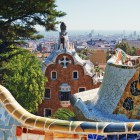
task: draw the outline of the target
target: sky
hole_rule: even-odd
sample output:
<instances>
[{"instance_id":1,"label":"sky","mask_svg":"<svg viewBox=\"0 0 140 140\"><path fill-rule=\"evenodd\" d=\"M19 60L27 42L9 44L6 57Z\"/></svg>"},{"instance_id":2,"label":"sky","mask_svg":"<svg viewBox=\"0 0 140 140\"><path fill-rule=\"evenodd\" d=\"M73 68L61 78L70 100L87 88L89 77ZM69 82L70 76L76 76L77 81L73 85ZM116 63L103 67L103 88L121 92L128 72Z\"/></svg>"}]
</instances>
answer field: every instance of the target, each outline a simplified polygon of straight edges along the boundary
<instances>
[{"instance_id":1,"label":"sky","mask_svg":"<svg viewBox=\"0 0 140 140\"><path fill-rule=\"evenodd\" d=\"M59 19L57 20L60 20L66 23L68 30L93 30L91 29L98 30L140 30L140 0L56 0L57 9L66 12L66 16Z\"/></svg>"}]
</instances>

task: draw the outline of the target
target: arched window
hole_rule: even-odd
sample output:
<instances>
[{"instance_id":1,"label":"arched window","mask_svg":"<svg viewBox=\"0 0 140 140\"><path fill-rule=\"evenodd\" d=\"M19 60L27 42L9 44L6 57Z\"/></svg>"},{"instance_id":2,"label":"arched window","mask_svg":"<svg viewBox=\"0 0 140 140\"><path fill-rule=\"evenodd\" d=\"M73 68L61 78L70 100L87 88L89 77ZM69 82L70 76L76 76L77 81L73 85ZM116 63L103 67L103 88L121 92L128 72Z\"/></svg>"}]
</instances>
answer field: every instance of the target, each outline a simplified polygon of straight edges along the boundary
<instances>
[{"instance_id":1,"label":"arched window","mask_svg":"<svg viewBox=\"0 0 140 140\"><path fill-rule=\"evenodd\" d=\"M45 88L44 99L50 99L51 97L51 89L49 88Z\"/></svg>"},{"instance_id":2,"label":"arched window","mask_svg":"<svg viewBox=\"0 0 140 140\"><path fill-rule=\"evenodd\" d=\"M78 73L78 71L73 71L72 77L74 78L72 79L78 79L79 78Z\"/></svg>"},{"instance_id":3,"label":"arched window","mask_svg":"<svg viewBox=\"0 0 140 140\"><path fill-rule=\"evenodd\" d=\"M56 71L52 71L51 74L51 78L52 80L56 80L57 78L57 72Z\"/></svg>"},{"instance_id":4,"label":"arched window","mask_svg":"<svg viewBox=\"0 0 140 140\"><path fill-rule=\"evenodd\" d=\"M52 110L49 108L44 108L44 117L47 117L52 115Z\"/></svg>"}]
</instances>

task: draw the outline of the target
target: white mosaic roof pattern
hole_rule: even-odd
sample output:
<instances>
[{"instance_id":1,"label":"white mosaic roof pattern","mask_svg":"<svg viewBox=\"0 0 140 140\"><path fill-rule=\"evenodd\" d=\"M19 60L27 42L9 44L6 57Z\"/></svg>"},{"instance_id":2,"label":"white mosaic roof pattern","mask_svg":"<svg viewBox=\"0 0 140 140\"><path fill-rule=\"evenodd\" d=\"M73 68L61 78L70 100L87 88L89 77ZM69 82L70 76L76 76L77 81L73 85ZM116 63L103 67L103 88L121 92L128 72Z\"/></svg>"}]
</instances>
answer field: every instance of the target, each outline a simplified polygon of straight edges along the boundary
<instances>
[{"instance_id":1,"label":"white mosaic roof pattern","mask_svg":"<svg viewBox=\"0 0 140 140\"><path fill-rule=\"evenodd\" d=\"M137 71L134 69L124 69L107 64L105 74L102 85L100 88L101 89L95 89L75 94L74 97L77 98L77 101L75 105L77 107L82 111L84 116L89 119L99 121L116 121L114 122L121 121L131 121L124 116L126 115L118 115L112 114L118 103L129 80L130 80L135 73Z\"/></svg>"},{"instance_id":2,"label":"white mosaic roof pattern","mask_svg":"<svg viewBox=\"0 0 140 140\"><path fill-rule=\"evenodd\" d=\"M94 66L90 64L91 63L84 61L86 60L82 60L76 52L74 48L73 49L69 49L65 48L66 49L58 49L60 50L54 49L50 55L45 61L42 68L42 69L45 74L46 67L51 64L55 64L56 59L58 55L63 54L68 54L72 56L74 60L75 65L76 64L80 64L79 65L83 66L85 74L91 76L91 77L93 76L93 72Z\"/></svg>"},{"instance_id":3,"label":"white mosaic roof pattern","mask_svg":"<svg viewBox=\"0 0 140 140\"><path fill-rule=\"evenodd\" d=\"M91 63L87 62L84 60L82 60L76 52L74 47L75 46L71 44L70 45L69 40L67 32L65 36L64 35L65 41L63 48L60 39L61 41L61 32L60 34L58 44L59 45L55 45L54 49L50 55L45 61L42 68L42 69L45 74L46 67L51 64L55 64L56 59L58 55L63 54L68 54L72 56L74 60L74 63L75 65L78 64L82 66L83 66L85 75L89 75L89 76L93 77L94 73L93 75L94 64L93 66ZM97 80L95 79L92 80L94 81L92 82L97 83Z\"/></svg>"}]
</instances>

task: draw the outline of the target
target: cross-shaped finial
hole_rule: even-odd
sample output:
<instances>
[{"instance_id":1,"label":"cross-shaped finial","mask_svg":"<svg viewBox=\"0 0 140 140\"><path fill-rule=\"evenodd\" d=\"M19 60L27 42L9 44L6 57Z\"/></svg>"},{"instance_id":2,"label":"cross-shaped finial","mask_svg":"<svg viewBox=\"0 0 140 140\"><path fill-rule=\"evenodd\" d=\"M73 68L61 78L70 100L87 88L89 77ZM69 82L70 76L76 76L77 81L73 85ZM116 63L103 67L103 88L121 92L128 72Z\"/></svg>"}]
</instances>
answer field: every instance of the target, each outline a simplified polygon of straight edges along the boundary
<instances>
[{"instance_id":1,"label":"cross-shaped finial","mask_svg":"<svg viewBox=\"0 0 140 140\"><path fill-rule=\"evenodd\" d=\"M59 64L60 64L64 67L62 68L67 68L67 65L71 63L71 59L70 61L66 56L62 56L64 57L60 60L59 59Z\"/></svg>"}]
</instances>

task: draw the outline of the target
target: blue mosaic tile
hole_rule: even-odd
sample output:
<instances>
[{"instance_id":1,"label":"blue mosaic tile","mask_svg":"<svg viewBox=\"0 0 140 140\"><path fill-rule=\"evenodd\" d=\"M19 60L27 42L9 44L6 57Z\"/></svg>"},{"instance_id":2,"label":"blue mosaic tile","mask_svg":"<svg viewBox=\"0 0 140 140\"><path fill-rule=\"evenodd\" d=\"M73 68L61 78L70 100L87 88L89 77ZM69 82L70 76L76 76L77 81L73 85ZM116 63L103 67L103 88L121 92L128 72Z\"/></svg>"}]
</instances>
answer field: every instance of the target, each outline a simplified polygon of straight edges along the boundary
<instances>
[{"instance_id":1,"label":"blue mosaic tile","mask_svg":"<svg viewBox=\"0 0 140 140\"><path fill-rule=\"evenodd\" d=\"M5 119L6 124L4 125L9 125L9 121L11 117L8 115L7 115Z\"/></svg>"},{"instance_id":2,"label":"blue mosaic tile","mask_svg":"<svg viewBox=\"0 0 140 140\"><path fill-rule=\"evenodd\" d=\"M3 131L0 130L0 138L1 140L4 136Z\"/></svg>"},{"instance_id":3,"label":"blue mosaic tile","mask_svg":"<svg viewBox=\"0 0 140 140\"><path fill-rule=\"evenodd\" d=\"M2 130L0 130L0 140L17 140L16 136L15 138L15 132L17 124L18 125L20 125L20 123L11 117L7 111L2 107L0 107L0 129L4 129Z\"/></svg>"},{"instance_id":4,"label":"blue mosaic tile","mask_svg":"<svg viewBox=\"0 0 140 140\"><path fill-rule=\"evenodd\" d=\"M106 137L102 135L98 135L97 140L106 140Z\"/></svg>"},{"instance_id":5,"label":"blue mosaic tile","mask_svg":"<svg viewBox=\"0 0 140 140\"><path fill-rule=\"evenodd\" d=\"M9 121L9 125L13 125L15 122L13 118L11 117Z\"/></svg>"},{"instance_id":6,"label":"blue mosaic tile","mask_svg":"<svg viewBox=\"0 0 140 140\"><path fill-rule=\"evenodd\" d=\"M137 136L137 134L128 134L127 137L128 140L136 140Z\"/></svg>"},{"instance_id":7,"label":"blue mosaic tile","mask_svg":"<svg viewBox=\"0 0 140 140\"><path fill-rule=\"evenodd\" d=\"M107 138L107 140L118 140L118 135L108 135Z\"/></svg>"},{"instance_id":8,"label":"blue mosaic tile","mask_svg":"<svg viewBox=\"0 0 140 140\"><path fill-rule=\"evenodd\" d=\"M21 123L15 120L14 119L15 122L13 123L17 126L20 126L21 124Z\"/></svg>"},{"instance_id":9,"label":"blue mosaic tile","mask_svg":"<svg viewBox=\"0 0 140 140\"><path fill-rule=\"evenodd\" d=\"M11 132L15 133L16 126L12 126L11 131Z\"/></svg>"},{"instance_id":10,"label":"blue mosaic tile","mask_svg":"<svg viewBox=\"0 0 140 140\"><path fill-rule=\"evenodd\" d=\"M4 114L6 117L8 114L8 112L6 110Z\"/></svg>"},{"instance_id":11,"label":"blue mosaic tile","mask_svg":"<svg viewBox=\"0 0 140 140\"><path fill-rule=\"evenodd\" d=\"M92 134L88 134L88 140L107 140L107 138L106 137L102 135Z\"/></svg>"},{"instance_id":12,"label":"blue mosaic tile","mask_svg":"<svg viewBox=\"0 0 140 140\"><path fill-rule=\"evenodd\" d=\"M10 140L17 140L17 138L16 137L12 137L12 139Z\"/></svg>"},{"instance_id":13,"label":"blue mosaic tile","mask_svg":"<svg viewBox=\"0 0 140 140\"><path fill-rule=\"evenodd\" d=\"M12 134L10 130L7 130L6 133L7 136L12 136Z\"/></svg>"},{"instance_id":14,"label":"blue mosaic tile","mask_svg":"<svg viewBox=\"0 0 140 140\"><path fill-rule=\"evenodd\" d=\"M96 124L92 124L88 122L84 122L80 124L80 126L83 130L84 131L87 129L92 129L96 130Z\"/></svg>"},{"instance_id":15,"label":"blue mosaic tile","mask_svg":"<svg viewBox=\"0 0 140 140\"><path fill-rule=\"evenodd\" d=\"M1 120L0 121L0 126L4 125L5 125L5 122ZM0 128L1 128L2 127L0 127Z\"/></svg>"},{"instance_id":16,"label":"blue mosaic tile","mask_svg":"<svg viewBox=\"0 0 140 140\"><path fill-rule=\"evenodd\" d=\"M123 135L119 135L119 140L127 140L127 135L125 134L121 134Z\"/></svg>"},{"instance_id":17,"label":"blue mosaic tile","mask_svg":"<svg viewBox=\"0 0 140 140\"><path fill-rule=\"evenodd\" d=\"M104 130L104 132L125 132L125 126L122 124L112 124L114 123L107 125Z\"/></svg>"},{"instance_id":18,"label":"blue mosaic tile","mask_svg":"<svg viewBox=\"0 0 140 140\"><path fill-rule=\"evenodd\" d=\"M89 134L88 136L88 140L96 140L97 136L96 134Z\"/></svg>"},{"instance_id":19,"label":"blue mosaic tile","mask_svg":"<svg viewBox=\"0 0 140 140\"><path fill-rule=\"evenodd\" d=\"M8 126L4 126L4 129L11 129L13 127L9 125Z\"/></svg>"},{"instance_id":20,"label":"blue mosaic tile","mask_svg":"<svg viewBox=\"0 0 140 140\"><path fill-rule=\"evenodd\" d=\"M6 132L4 130L4 140L8 139L8 136Z\"/></svg>"},{"instance_id":21,"label":"blue mosaic tile","mask_svg":"<svg viewBox=\"0 0 140 140\"><path fill-rule=\"evenodd\" d=\"M5 129L5 125L0 125L1 130L2 129Z\"/></svg>"},{"instance_id":22,"label":"blue mosaic tile","mask_svg":"<svg viewBox=\"0 0 140 140\"><path fill-rule=\"evenodd\" d=\"M0 112L1 116L0 120L4 120L3 121L5 120L4 112L5 114L5 109L4 108L0 108Z\"/></svg>"},{"instance_id":23,"label":"blue mosaic tile","mask_svg":"<svg viewBox=\"0 0 140 140\"><path fill-rule=\"evenodd\" d=\"M134 125L133 130L134 131L140 131L140 123L138 121L138 123Z\"/></svg>"}]
</instances>

